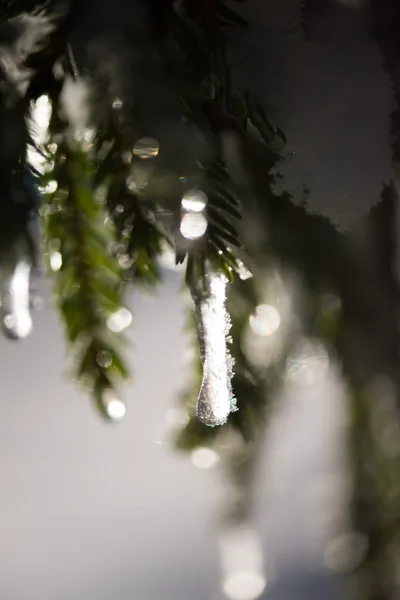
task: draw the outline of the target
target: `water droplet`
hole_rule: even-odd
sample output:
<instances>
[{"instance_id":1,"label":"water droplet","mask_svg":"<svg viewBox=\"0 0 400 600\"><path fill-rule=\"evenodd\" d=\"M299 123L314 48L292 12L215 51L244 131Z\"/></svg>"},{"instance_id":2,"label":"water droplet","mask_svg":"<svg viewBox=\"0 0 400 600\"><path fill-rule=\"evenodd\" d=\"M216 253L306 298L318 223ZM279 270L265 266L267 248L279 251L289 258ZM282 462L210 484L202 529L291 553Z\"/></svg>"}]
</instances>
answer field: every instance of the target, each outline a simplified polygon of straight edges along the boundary
<instances>
[{"instance_id":1,"label":"water droplet","mask_svg":"<svg viewBox=\"0 0 400 600\"><path fill-rule=\"evenodd\" d=\"M107 321L107 325L110 330L116 333L120 332L127 328L132 322L132 315L130 311L125 308L121 308L110 316Z\"/></svg>"},{"instance_id":2,"label":"water droplet","mask_svg":"<svg viewBox=\"0 0 400 600\"><path fill-rule=\"evenodd\" d=\"M109 368L112 364L112 356L110 352L106 350L102 350L97 353L96 360L99 366L103 368Z\"/></svg>"},{"instance_id":3,"label":"water droplet","mask_svg":"<svg viewBox=\"0 0 400 600\"><path fill-rule=\"evenodd\" d=\"M188 213L183 216L181 221L180 228L181 233L186 239L193 240L198 239L204 235L207 229L208 224L206 218L200 213Z\"/></svg>"},{"instance_id":4,"label":"water droplet","mask_svg":"<svg viewBox=\"0 0 400 600\"><path fill-rule=\"evenodd\" d=\"M52 252L50 256L50 267L53 272L56 272L60 270L63 262L61 253L58 251L54 252Z\"/></svg>"},{"instance_id":5,"label":"water droplet","mask_svg":"<svg viewBox=\"0 0 400 600\"><path fill-rule=\"evenodd\" d=\"M124 210L125 210L123 205L122 204L118 204L115 208L115 212L118 214L120 214L124 212Z\"/></svg>"},{"instance_id":6,"label":"water droplet","mask_svg":"<svg viewBox=\"0 0 400 600\"><path fill-rule=\"evenodd\" d=\"M135 144L133 150L133 154L138 157L142 159L148 159L153 158L157 156L159 152L159 145L158 141L153 138L149 137L143 137L138 140Z\"/></svg>"},{"instance_id":7,"label":"water droplet","mask_svg":"<svg viewBox=\"0 0 400 600\"><path fill-rule=\"evenodd\" d=\"M129 254L124 254L120 256L119 255L118 262L119 265L122 269L127 270L131 268L134 262L133 258L128 255Z\"/></svg>"},{"instance_id":8,"label":"water droplet","mask_svg":"<svg viewBox=\"0 0 400 600\"><path fill-rule=\"evenodd\" d=\"M107 414L110 419L114 421L119 421L123 419L126 413L126 407L123 401L118 398L113 390L106 390L103 395L103 404L105 408Z\"/></svg>"},{"instance_id":9,"label":"water droplet","mask_svg":"<svg viewBox=\"0 0 400 600\"><path fill-rule=\"evenodd\" d=\"M197 468L203 470L209 469L213 467L219 460L219 456L212 449L204 447L205 448L197 448L192 451L191 456L191 460L193 465Z\"/></svg>"},{"instance_id":10,"label":"water droplet","mask_svg":"<svg viewBox=\"0 0 400 600\"><path fill-rule=\"evenodd\" d=\"M208 198L206 194L202 191L198 189L190 189L183 195L181 203L182 204L182 208L189 212L199 213L203 211L206 207L208 202Z\"/></svg>"},{"instance_id":11,"label":"water droplet","mask_svg":"<svg viewBox=\"0 0 400 600\"><path fill-rule=\"evenodd\" d=\"M58 147L56 143L51 143L48 145L48 149L51 154L57 153L56 152Z\"/></svg>"},{"instance_id":12,"label":"water droplet","mask_svg":"<svg viewBox=\"0 0 400 600\"><path fill-rule=\"evenodd\" d=\"M256 335L265 336L269 336L276 332L280 325L280 316L276 308L270 305L259 305L256 309L256 314L250 317L250 324L251 328Z\"/></svg>"},{"instance_id":13,"label":"water droplet","mask_svg":"<svg viewBox=\"0 0 400 600\"><path fill-rule=\"evenodd\" d=\"M123 101L120 98L116 97L113 102L112 104L112 108L115 110L119 110L121 109L123 105Z\"/></svg>"}]
</instances>

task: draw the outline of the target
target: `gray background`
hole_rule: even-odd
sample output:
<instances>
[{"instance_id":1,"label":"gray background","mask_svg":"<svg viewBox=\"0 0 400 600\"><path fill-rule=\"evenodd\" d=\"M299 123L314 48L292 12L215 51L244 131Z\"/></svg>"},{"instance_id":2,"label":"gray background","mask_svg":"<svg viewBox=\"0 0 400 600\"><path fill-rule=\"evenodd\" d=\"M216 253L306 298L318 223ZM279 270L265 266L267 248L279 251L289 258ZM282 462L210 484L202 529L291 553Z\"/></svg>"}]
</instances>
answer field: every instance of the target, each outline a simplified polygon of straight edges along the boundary
<instances>
[{"instance_id":1,"label":"gray background","mask_svg":"<svg viewBox=\"0 0 400 600\"><path fill-rule=\"evenodd\" d=\"M175 455L168 442L168 421L175 404L174 396L184 383L182 363L187 344L182 334L183 317L179 275L166 272L166 282L157 297L133 297L134 324L130 332L133 350L134 382L123 393L128 406L126 419L118 425L106 425L98 418L85 394L78 394L67 378L61 376L67 367L60 328L52 311L46 309L37 314L34 334L22 343L0 342L2 362L2 400L0 404L0 470L2 481L0 529L0 596L9 600L51 599L104 600L196 599L219 598L219 573L217 541L220 484L217 469L213 472L196 470L187 456ZM284 395L271 429L257 483L258 511L255 521L263 534L266 569L274 599L283 585L285 598L299 598L303 584L308 598L310 585L318 585L323 550L331 533L329 524L335 504L337 454L334 446L340 429L331 426L338 422L337 387L331 375L321 386L307 388L303 396L295 393Z\"/></svg>"}]
</instances>

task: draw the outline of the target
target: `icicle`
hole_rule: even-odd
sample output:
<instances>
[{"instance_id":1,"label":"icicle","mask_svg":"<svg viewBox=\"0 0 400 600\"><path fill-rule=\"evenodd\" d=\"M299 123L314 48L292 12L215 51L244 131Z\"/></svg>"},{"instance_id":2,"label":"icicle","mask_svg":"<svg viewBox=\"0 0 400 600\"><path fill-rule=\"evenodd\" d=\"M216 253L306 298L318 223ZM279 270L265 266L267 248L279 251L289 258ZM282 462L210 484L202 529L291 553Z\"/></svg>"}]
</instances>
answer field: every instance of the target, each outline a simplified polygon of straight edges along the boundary
<instances>
[{"instance_id":1,"label":"icicle","mask_svg":"<svg viewBox=\"0 0 400 600\"><path fill-rule=\"evenodd\" d=\"M197 332L200 345L200 349L203 368L203 378L197 404L197 415L199 419L209 426L223 425L232 411L236 410L235 400L233 396L231 384L233 360L227 347L229 333L231 326L230 318L225 306L226 296L227 278L219 273L209 272L207 276L208 286L208 293L204 295L194 293Z\"/></svg>"},{"instance_id":2,"label":"icicle","mask_svg":"<svg viewBox=\"0 0 400 600\"><path fill-rule=\"evenodd\" d=\"M6 335L13 339L18 339L26 337L30 332L32 328L32 320L30 312L30 279L31 265L26 258L18 260L12 273L3 278L2 283L2 315L3 325Z\"/></svg>"}]
</instances>

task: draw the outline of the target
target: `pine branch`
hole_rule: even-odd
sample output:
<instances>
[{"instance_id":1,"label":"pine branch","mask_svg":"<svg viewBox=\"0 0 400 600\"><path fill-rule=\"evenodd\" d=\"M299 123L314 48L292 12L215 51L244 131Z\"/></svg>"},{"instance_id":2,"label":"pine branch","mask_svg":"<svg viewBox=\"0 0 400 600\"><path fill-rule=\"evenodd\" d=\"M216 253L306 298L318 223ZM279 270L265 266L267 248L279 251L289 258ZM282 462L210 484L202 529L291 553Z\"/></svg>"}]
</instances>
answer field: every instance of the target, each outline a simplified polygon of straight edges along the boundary
<instances>
[{"instance_id":1,"label":"pine branch","mask_svg":"<svg viewBox=\"0 0 400 600\"><path fill-rule=\"evenodd\" d=\"M57 301L66 329L71 348L75 356L75 377L79 383L93 392L96 403L101 413L108 418L115 418L110 398L114 401L118 381L128 377L128 372L120 355L121 336L114 327L109 326L110 318L124 310L121 295L121 271L116 260L111 257L109 251L114 239L111 230L105 226L106 215L96 197L94 186L94 169L87 154L77 146L64 126L57 136L57 149L52 153L54 141L47 148L55 168L44 178L44 187L48 192L43 212L50 268L56 272Z\"/></svg>"},{"instance_id":2,"label":"pine branch","mask_svg":"<svg viewBox=\"0 0 400 600\"><path fill-rule=\"evenodd\" d=\"M97 125L97 133L95 143L95 149L97 168L95 180L97 185L104 190L106 206L114 225L117 242L116 247L116 255L125 272L125 278L139 284L152 285L158 282L160 277L157 260L162 251L163 241L169 238L158 225L155 218L156 205L152 199L141 195L140 168L141 159L134 155L134 145L137 140L133 134L134 130L122 101L118 99L115 108L111 108L111 100L106 92L99 103L99 93L95 102L104 118Z\"/></svg>"}]
</instances>

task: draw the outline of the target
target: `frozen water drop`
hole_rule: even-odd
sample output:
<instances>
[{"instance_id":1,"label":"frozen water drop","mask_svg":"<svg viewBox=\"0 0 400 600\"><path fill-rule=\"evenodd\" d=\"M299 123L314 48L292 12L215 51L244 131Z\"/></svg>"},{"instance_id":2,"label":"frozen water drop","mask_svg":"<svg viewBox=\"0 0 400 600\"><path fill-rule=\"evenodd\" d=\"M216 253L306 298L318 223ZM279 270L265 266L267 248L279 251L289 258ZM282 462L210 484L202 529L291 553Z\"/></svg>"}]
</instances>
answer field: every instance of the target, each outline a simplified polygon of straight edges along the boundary
<instances>
[{"instance_id":1,"label":"frozen water drop","mask_svg":"<svg viewBox=\"0 0 400 600\"><path fill-rule=\"evenodd\" d=\"M209 289L207 296L195 298L196 325L199 339L203 368L203 377L198 399L196 413L201 421L210 426L222 425L226 422L230 413L235 410L231 384L233 360L227 348L227 338L230 328L230 318L225 306L227 279L223 274L209 272L207 278Z\"/></svg>"}]
</instances>

